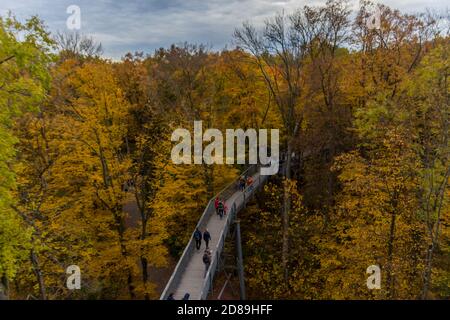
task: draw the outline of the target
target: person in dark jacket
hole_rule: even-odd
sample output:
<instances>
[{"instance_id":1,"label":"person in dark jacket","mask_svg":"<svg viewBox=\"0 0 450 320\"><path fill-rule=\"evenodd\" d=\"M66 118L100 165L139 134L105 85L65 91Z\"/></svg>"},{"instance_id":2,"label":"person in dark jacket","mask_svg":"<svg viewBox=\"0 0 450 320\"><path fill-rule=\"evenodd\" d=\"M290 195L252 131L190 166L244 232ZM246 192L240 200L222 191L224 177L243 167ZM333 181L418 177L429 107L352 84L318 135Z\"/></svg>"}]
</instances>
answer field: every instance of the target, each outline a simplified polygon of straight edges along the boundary
<instances>
[{"instance_id":1,"label":"person in dark jacket","mask_svg":"<svg viewBox=\"0 0 450 320\"><path fill-rule=\"evenodd\" d=\"M194 233L194 238L196 242L196 249L199 250L201 248L202 234L201 232L197 227Z\"/></svg>"},{"instance_id":2,"label":"person in dark jacket","mask_svg":"<svg viewBox=\"0 0 450 320\"><path fill-rule=\"evenodd\" d=\"M206 228L203 234L203 238L206 244L206 247L208 250L209 246L209 241L211 240L211 236L208 230Z\"/></svg>"},{"instance_id":3,"label":"person in dark jacket","mask_svg":"<svg viewBox=\"0 0 450 320\"><path fill-rule=\"evenodd\" d=\"M242 175L239 180L239 187L240 191L244 191L245 190L246 182L245 178Z\"/></svg>"},{"instance_id":4,"label":"person in dark jacket","mask_svg":"<svg viewBox=\"0 0 450 320\"><path fill-rule=\"evenodd\" d=\"M224 201L219 201L217 209L217 212L220 217L221 220L223 216L225 211L225 206L223 202Z\"/></svg>"},{"instance_id":5,"label":"person in dark jacket","mask_svg":"<svg viewBox=\"0 0 450 320\"><path fill-rule=\"evenodd\" d=\"M182 299L183 300L189 300L190 296L189 292L188 294L187 292Z\"/></svg>"},{"instance_id":6,"label":"person in dark jacket","mask_svg":"<svg viewBox=\"0 0 450 320\"><path fill-rule=\"evenodd\" d=\"M203 256L203 261L205 265L205 270L204 277L205 277L207 273L211 263L211 253L209 249L206 249Z\"/></svg>"},{"instance_id":7,"label":"person in dark jacket","mask_svg":"<svg viewBox=\"0 0 450 320\"><path fill-rule=\"evenodd\" d=\"M175 300L174 295L174 293L170 293L168 297L167 296L167 300Z\"/></svg>"}]
</instances>

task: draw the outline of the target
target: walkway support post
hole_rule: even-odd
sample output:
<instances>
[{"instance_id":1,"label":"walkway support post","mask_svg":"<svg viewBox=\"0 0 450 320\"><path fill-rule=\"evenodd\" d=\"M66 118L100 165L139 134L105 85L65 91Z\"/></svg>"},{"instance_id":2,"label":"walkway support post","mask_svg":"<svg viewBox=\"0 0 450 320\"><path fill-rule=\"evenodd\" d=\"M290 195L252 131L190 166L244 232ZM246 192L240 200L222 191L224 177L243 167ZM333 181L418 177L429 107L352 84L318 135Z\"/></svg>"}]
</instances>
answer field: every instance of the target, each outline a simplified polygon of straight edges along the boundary
<instances>
[{"instance_id":1,"label":"walkway support post","mask_svg":"<svg viewBox=\"0 0 450 320\"><path fill-rule=\"evenodd\" d=\"M236 227L235 226L236 233L236 241L237 257L237 261L238 273L240 285L240 296L241 300L246 300L245 284L244 273L243 260L242 247L241 240L240 223L239 219L235 219Z\"/></svg>"}]
</instances>

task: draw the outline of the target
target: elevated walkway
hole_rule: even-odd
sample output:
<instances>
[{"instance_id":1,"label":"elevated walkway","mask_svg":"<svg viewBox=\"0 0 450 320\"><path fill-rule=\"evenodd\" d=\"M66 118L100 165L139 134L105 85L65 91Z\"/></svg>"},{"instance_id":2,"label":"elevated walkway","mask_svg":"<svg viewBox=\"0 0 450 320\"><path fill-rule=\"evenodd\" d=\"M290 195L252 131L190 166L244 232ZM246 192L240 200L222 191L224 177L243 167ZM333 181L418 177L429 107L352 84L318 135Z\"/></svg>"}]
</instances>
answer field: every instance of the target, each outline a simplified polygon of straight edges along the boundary
<instances>
[{"instance_id":1,"label":"elevated walkway","mask_svg":"<svg viewBox=\"0 0 450 320\"><path fill-rule=\"evenodd\" d=\"M212 255L212 261L209 269L205 277L205 266L202 260L205 248L204 240L199 251L195 247L195 240L191 237L160 298L161 300L165 300L171 292L176 300L182 299L185 294L189 292L191 300L202 300L206 299L212 286L213 281L228 232L230 225L234 220L237 213L243 209L251 197L266 183L268 176L260 175L260 169L257 165L252 165L240 175L253 176L253 184L244 191L240 191L238 187L238 179L235 180L213 198L209 202L196 226L203 232L206 227L210 233L212 238L209 245ZM214 202L217 196L221 199L225 200L228 210L227 214L222 219L215 213Z\"/></svg>"}]
</instances>

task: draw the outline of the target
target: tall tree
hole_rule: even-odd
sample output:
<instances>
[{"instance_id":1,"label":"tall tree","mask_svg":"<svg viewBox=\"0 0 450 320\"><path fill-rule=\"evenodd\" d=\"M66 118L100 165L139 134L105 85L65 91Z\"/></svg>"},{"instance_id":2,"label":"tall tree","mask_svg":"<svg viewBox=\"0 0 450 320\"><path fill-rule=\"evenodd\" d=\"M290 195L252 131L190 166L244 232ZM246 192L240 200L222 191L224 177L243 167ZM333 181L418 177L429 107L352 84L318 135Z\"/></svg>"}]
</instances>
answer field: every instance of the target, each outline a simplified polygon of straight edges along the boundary
<instances>
[{"instance_id":1,"label":"tall tree","mask_svg":"<svg viewBox=\"0 0 450 320\"><path fill-rule=\"evenodd\" d=\"M241 29L237 29L234 35L239 45L250 52L253 56L252 62L257 65L274 100L283 121L286 143L286 155L285 175L287 180L291 180L291 165L294 143L299 134L304 118L304 105L310 95L305 88L305 66L307 57L316 55L315 48L316 44L323 48L328 47L332 55L345 38L344 34L347 23L348 11L343 3L338 1L328 1L325 8L314 8L307 6L291 15L277 14L274 19L266 20L263 32L259 33L251 24L245 23ZM285 279L288 279L289 241L289 215L291 204L289 193L286 189L283 205L283 235L282 244L283 266L285 270ZM323 75L322 84L323 90L329 90L324 97L329 102L331 90L330 77L327 81Z\"/></svg>"},{"instance_id":2,"label":"tall tree","mask_svg":"<svg viewBox=\"0 0 450 320\"><path fill-rule=\"evenodd\" d=\"M24 241L29 237L29 233L23 229L20 221L10 207L15 201L11 195L15 187L15 177L13 173L15 150L15 144L17 140L12 131L15 119L24 112L39 110L39 105L45 95L45 91L49 84L48 66L52 60L50 52L53 44L42 22L36 17L32 17L24 23L17 21L12 15L0 18L0 142L0 188L0 253L0 278L4 287L8 288L8 279L13 278L17 269L17 261L29 248Z\"/></svg>"}]
</instances>

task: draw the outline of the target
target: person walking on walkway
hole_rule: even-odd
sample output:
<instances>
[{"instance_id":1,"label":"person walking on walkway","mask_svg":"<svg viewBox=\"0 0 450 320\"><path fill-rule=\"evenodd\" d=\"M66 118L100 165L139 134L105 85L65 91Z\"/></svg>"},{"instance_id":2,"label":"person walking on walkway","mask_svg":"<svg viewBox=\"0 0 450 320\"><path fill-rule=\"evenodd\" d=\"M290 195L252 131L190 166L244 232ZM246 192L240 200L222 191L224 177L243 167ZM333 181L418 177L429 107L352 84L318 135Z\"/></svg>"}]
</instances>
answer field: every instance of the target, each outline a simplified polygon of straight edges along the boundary
<instances>
[{"instance_id":1,"label":"person walking on walkway","mask_svg":"<svg viewBox=\"0 0 450 320\"><path fill-rule=\"evenodd\" d=\"M194 233L194 238L196 242L196 249L199 250L201 248L202 234L201 232L197 227Z\"/></svg>"},{"instance_id":2,"label":"person walking on walkway","mask_svg":"<svg viewBox=\"0 0 450 320\"><path fill-rule=\"evenodd\" d=\"M217 212L220 217L221 220L224 214L225 208L225 206L222 200L220 200L218 204L217 211Z\"/></svg>"},{"instance_id":3,"label":"person walking on walkway","mask_svg":"<svg viewBox=\"0 0 450 320\"><path fill-rule=\"evenodd\" d=\"M205 270L204 277L205 277L207 273L211 263L211 251L207 248L204 253L203 257L203 261L205 265Z\"/></svg>"},{"instance_id":4,"label":"person walking on walkway","mask_svg":"<svg viewBox=\"0 0 450 320\"><path fill-rule=\"evenodd\" d=\"M216 197L214 204L215 209L217 214L218 214L218 206L220 201L219 197Z\"/></svg>"},{"instance_id":5,"label":"person walking on walkway","mask_svg":"<svg viewBox=\"0 0 450 320\"><path fill-rule=\"evenodd\" d=\"M168 297L167 296L167 300L175 300L174 295L174 293L170 293Z\"/></svg>"},{"instance_id":6,"label":"person walking on walkway","mask_svg":"<svg viewBox=\"0 0 450 320\"><path fill-rule=\"evenodd\" d=\"M245 189L246 181L244 177L242 175L239 180L239 190L243 192Z\"/></svg>"},{"instance_id":7,"label":"person walking on walkway","mask_svg":"<svg viewBox=\"0 0 450 320\"><path fill-rule=\"evenodd\" d=\"M206 244L206 249L210 248L209 247L209 241L211 240L211 236L208 230L206 228L203 234L203 238Z\"/></svg>"},{"instance_id":8,"label":"person walking on walkway","mask_svg":"<svg viewBox=\"0 0 450 320\"><path fill-rule=\"evenodd\" d=\"M250 192L253 188L253 179L250 175L247 179L247 188Z\"/></svg>"}]
</instances>

